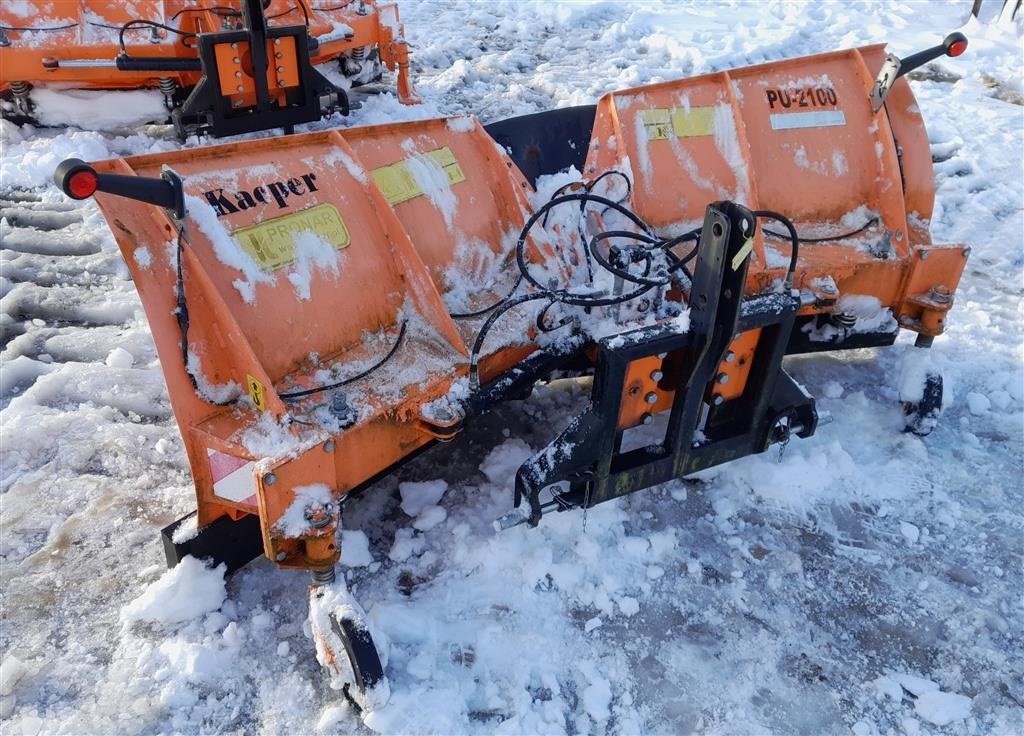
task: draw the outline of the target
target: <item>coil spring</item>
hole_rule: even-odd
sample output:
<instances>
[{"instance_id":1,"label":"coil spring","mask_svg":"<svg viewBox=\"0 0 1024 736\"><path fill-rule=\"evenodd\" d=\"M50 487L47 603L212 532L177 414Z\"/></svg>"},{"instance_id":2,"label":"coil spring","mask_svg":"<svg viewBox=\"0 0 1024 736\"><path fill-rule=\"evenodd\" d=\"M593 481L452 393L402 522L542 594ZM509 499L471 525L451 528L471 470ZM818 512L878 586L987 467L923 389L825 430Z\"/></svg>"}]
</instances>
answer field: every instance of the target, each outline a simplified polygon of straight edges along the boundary
<instances>
[{"instance_id":1,"label":"coil spring","mask_svg":"<svg viewBox=\"0 0 1024 736\"><path fill-rule=\"evenodd\" d=\"M357 61L361 61L365 58L367 50L366 46L353 49L350 53L352 59Z\"/></svg>"},{"instance_id":2,"label":"coil spring","mask_svg":"<svg viewBox=\"0 0 1024 736\"><path fill-rule=\"evenodd\" d=\"M167 77L160 77L158 80L158 89L162 92L166 109L170 112L174 106L173 97L177 90L177 85L173 78Z\"/></svg>"},{"instance_id":3,"label":"coil spring","mask_svg":"<svg viewBox=\"0 0 1024 736\"><path fill-rule=\"evenodd\" d=\"M329 585L335 581L336 575L334 565L329 568L323 569L315 569L311 570L312 585L315 587Z\"/></svg>"},{"instance_id":4,"label":"coil spring","mask_svg":"<svg viewBox=\"0 0 1024 736\"><path fill-rule=\"evenodd\" d=\"M831 322L836 325L841 327L850 328L854 326L857 320L855 315L843 313L833 313L830 318Z\"/></svg>"},{"instance_id":5,"label":"coil spring","mask_svg":"<svg viewBox=\"0 0 1024 736\"><path fill-rule=\"evenodd\" d=\"M29 94L32 88L29 83L22 81L11 82L10 89L18 108L26 115L31 115L33 106Z\"/></svg>"}]
</instances>

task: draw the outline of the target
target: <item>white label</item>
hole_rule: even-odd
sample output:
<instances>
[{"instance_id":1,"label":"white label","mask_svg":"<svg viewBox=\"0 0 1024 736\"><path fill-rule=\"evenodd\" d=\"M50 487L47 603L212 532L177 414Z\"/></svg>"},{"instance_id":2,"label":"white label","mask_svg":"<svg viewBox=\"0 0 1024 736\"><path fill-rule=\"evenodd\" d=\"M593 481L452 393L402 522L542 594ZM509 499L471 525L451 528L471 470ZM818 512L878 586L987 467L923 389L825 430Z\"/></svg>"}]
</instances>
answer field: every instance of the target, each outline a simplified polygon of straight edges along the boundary
<instances>
[{"instance_id":1,"label":"white label","mask_svg":"<svg viewBox=\"0 0 1024 736\"><path fill-rule=\"evenodd\" d=\"M846 124L845 115L842 110L833 110L831 111L817 111L770 114L770 122L773 130L782 130L821 127L842 126Z\"/></svg>"},{"instance_id":2,"label":"white label","mask_svg":"<svg viewBox=\"0 0 1024 736\"><path fill-rule=\"evenodd\" d=\"M207 448L208 457L213 483L213 491L215 496L238 503L256 505L256 491L252 474L255 466L255 462L224 454Z\"/></svg>"}]
</instances>

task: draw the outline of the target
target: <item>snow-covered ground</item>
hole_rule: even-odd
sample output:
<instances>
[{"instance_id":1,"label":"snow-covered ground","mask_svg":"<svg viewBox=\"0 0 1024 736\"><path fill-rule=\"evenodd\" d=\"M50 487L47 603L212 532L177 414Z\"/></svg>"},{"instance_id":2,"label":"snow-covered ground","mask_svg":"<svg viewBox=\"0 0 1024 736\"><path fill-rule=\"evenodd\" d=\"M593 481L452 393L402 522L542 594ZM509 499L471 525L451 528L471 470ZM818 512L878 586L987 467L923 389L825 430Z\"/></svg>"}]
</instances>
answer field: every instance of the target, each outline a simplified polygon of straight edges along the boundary
<instances>
[{"instance_id":1,"label":"snow-covered ground","mask_svg":"<svg viewBox=\"0 0 1024 736\"><path fill-rule=\"evenodd\" d=\"M476 423L472 432L426 454L345 508L348 583L389 642L392 702L369 719L369 727L389 733L691 733L1018 734L1024 732L1024 312L1024 133L1021 22L996 22L1000 2L986 0L966 56L934 65L914 86L932 141L938 195L932 232L937 242L966 242L974 248L945 334L932 349L953 393L937 430L924 440L904 433L895 390L900 359L913 340L905 335L894 348L789 359L789 369L836 418L809 441L646 491L581 514L552 514L538 527L495 533L490 522L511 507L511 479L519 462L548 441L587 400L582 388L570 383L548 385ZM106 225L93 204L65 202L47 180L55 164L71 154L90 159L176 147L163 128L124 134L10 128L5 124L0 178L3 354L2 391L0 729L4 734L148 732L360 732L368 729L327 685L306 635L307 579L260 560L229 579L192 561L165 575L157 530L195 507L189 473L142 310ZM692 4L402 1L423 107L402 109L391 96L371 99L340 125L468 112L487 120L591 101L606 90L884 40L904 56L965 25L971 3Z\"/></svg>"}]
</instances>

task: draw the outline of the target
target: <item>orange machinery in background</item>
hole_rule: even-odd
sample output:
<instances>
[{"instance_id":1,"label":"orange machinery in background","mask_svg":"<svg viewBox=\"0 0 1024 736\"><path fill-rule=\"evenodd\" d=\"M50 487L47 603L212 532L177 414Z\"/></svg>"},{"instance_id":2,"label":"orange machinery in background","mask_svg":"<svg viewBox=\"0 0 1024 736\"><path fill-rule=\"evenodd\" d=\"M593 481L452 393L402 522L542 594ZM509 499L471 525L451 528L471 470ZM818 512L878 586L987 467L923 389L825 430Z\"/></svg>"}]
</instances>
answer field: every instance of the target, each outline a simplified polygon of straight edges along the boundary
<instances>
[{"instance_id":1,"label":"orange machinery in background","mask_svg":"<svg viewBox=\"0 0 1024 736\"><path fill-rule=\"evenodd\" d=\"M80 0L65 2L26 1L0 4L0 93L5 99L5 117L33 119L32 88L75 89L159 89L180 138L196 132L220 136L310 122L336 110L348 114L346 88L380 80L383 66L397 73L398 99L407 104L418 102L409 74L409 54L396 4L365 0L219 0L215 3L198 0L138 0L124 4ZM340 84L336 85L313 67L337 59Z\"/></svg>"},{"instance_id":2,"label":"orange machinery in background","mask_svg":"<svg viewBox=\"0 0 1024 736\"><path fill-rule=\"evenodd\" d=\"M97 196L143 300L196 483L199 536L181 543L166 535L169 562L189 552L239 567L260 551L281 566L312 571L311 612L319 658L360 707L372 708L387 697L385 673L360 610L335 577L342 503L423 448L467 430L476 415L554 375L593 376L590 405L516 472L515 504L529 507L500 524L539 523L545 512L587 507L814 433L822 420L814 400L782 367L785 354L891 345L900 329L915 331L923 348L941 331L969 251L963 244L933 244L929 231L935 189L924 122L902 73L943 54L960 55L967 41L955 33L942 44L902 61L873 45L611 93L594 106L525 116L482 127L474 118L451 118L288 136L100 162L64 161L55 176L71 197ZM926 435L941 408L941 379L931 375L905 405L909 429ZM585 177L538 203L531 183L574 163ZM659 426L657 442L631 447L626 433L644 425Z\"/></svg>"}]
</instances>

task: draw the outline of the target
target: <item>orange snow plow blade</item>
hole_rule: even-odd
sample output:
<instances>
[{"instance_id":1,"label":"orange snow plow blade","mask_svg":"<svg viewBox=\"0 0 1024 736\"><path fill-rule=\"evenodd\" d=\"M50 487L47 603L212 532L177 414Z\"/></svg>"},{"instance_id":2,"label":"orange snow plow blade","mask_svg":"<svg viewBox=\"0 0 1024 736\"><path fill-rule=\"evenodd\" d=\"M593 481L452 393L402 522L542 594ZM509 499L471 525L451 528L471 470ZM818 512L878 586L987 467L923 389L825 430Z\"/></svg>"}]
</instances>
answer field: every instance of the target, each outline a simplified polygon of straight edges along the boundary
<instances>
[{"instance_id":1,"label":"orange snow plow blade","mask_svg":"<svg viewBox=\"0 0 1024 736\"><path fill-rule=\"evenodd\" d=\"M302 524L285 518L305 489L326 487L336 497L376 476L434 439L450 437L462 425L460 411L445 399L469 375L475 339L493 307L515 292L522 278L516 267L516 241L531 212L530 187L509 156L473 118L450 118L293 136L104 162L95 170L150 181L181 181L180 212L101 191L97 200L114 231L147 309L197 483L200 526L226 515L260 514L265 553L285 566L310 567L332 563L337 551L311 548ZM928 337L939 333L964 264L966 247L932 245L927 228L933 196L925 132L905 81L895 84L887 115L873 115L866 91L884 52L876 46L612 93L598 103L584 172L592 182L612 170L631 180L629 204L654 229L673 231L699 225L709 202L736 200L758 211L785 212L802 235L799 256L791 265L787 233L758 227L745 247L747 294L775 294L788 279L799 292L798 327L787 343L788 353L858 344L859 333L877 345L892 342L899 324ZM542 345L533 316L514 312L500 338L484 342L474 386L502 377ZM743 395L759 339L759 330L737 336L718 374L730 378L711 393L724 402ZM580 259L571 262L547 234L523 252L565 281L580 276ZM626 393L618 425L623 430L671 404L671 392L656 395L649 409ZM668 290L666 299L686 302L686 295Z\"/></svg>"},{"instance_id":2,"label":"orange snow plow blade","mask_svg":"<svg viewBox=\"0 0 1024 736\"><path fill-rule=\"evenodd\" d=\"M446 394L467 369L469 331L454 321L444 300L501 299L501 294L479 296L473 278L496 279L501 293L514 283L506 246L526 212L525 184L475 120L463 118L379 127L355 132L351 143L339 132L324 132L106 162L95 167L100 174L157 177L167 167L183 180L184 219L125 197L97 194L98 203L113 227L146 308L195 475L201 526L223 515L260 514L267 555L284 565L307 567L334 563L336 550L304 548L294 522L281 520L303 489L329 488L333 494L356 488L431 440L449 436L458 417L423 410ZM528 329L485 358L481 372L486 381L499 365L505 371L529 351ZM456 294L446 285L445 267L461 263ZM495 249L482 259L474 248Z\"/></svg>"},{"instance_id":3,"label":"orange snow plow blade","mask_svg":"<svg viewBox=\"0 0 1024 736\"><path fill-rule=\"evenodd\" d=\"M71 158L54 175L64 192L79 200L95 194L128 265L146 310L197 487L200 534L193 542L164 530L169 562L191 552L239 567L257 554L236 530L258 525L258 547L279 565L313 572L312 623L319 657L341 686L354 685L367 705L387 698L386 678L361 614L334 576L342 502L435 441L448 441L500 401L526 396L537 382L557 377L592 377L590 402L550 443L524 462L514 475L515 511L499 519L499 528L538 523L546 512L585 508L812 434L829 419L782 365L786 354L891 345L902 327L918 333L919 348L941 333L969 248L932 243L928 229L934 194L927 138L911 90L900 74L942 54L959 55L967 42L954 33L941 45L902 60L868 47L612 93L591 107L556 110L482 126L473 118L459 117L281 137L89 164ZM909 431L927 435L941 410L942 378L922 370L918 395L901 398ZM660 419L659 441L631 450L626 433ZM563 171L571 165L584 171L580 181Z\"/></svg>"},{"instance_id":4,"label":"orange snow plow blade","mask_svg":"<svg viewBox=\"0 0 1024 736\"><path fill-rule=\"evenodd\" d=\"M335 109L348 110L344 87L377 82L384 67L397 72L398 96L404 104L419 102L409 76L409 54L396 4L365 0L354 2L298 2L272 0L265 9L259 0L236 0L200 6L186 0L142 0L127 5L85 0L76 3L28 1L0 4L0 93L5 97L5 117L31 119L41 89L159 89L180 135L203 131L220 136L311 121ZM337 90L312 66L337 60L338 74L347 81ZM219 121L244 114L244 124L226 125ZM278 109L292 111L291 116L269 114Z\"/></svg>"},{"instance_id":5,"label":"orange snow plow blade","mask_svg":"<svg viewBox=\"0 0 1024 736\"><path fill-rule=\"evenodd\" d=\"M964 245L933 245L928 229L934 197L930 150L920 114L905 80L896 82L884 115L873 114L867 93L885 54L882 46L871 46L606 94L599 103L585 171L589 177L610 169L631 170L635 182L632 201L637 213L658 227L698 224L708 201L735 199L755 209L783 213L794 223L802 241L792 281L806 299L800 315L829 315L828 320L816 320L807 331L827 344L840 331L851 328L868 298L889 309L899 324L931 337L939 333L969 251ZM754 241L748 290L761 293L786 277L791 249L787 232L774 222L769 232L760 228Z\"/></svg>"}]
</instances>

